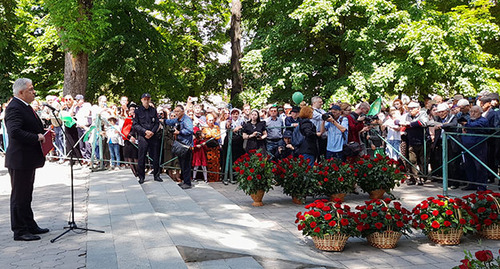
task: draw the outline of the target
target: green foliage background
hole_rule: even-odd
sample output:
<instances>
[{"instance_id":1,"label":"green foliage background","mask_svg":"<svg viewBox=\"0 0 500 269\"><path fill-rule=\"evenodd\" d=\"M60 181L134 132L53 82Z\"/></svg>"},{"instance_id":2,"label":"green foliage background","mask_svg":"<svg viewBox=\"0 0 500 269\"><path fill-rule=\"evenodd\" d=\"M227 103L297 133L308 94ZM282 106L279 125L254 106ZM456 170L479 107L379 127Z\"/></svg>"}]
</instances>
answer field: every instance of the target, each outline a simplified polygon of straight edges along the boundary
<instances>
[{"instance_id":1,"label":"green foliage background","mask_svg":"<svg viewBox=\"0 0 500 269\"><path fill-rule=\"evenodd\" d=\"M316 94L330 100L354 101L365 100L371 101L381 95L400 95L421 96L436 93L448 96L458 92L471 97L483 89L499 93L500 9L497 1L482 0L418 1L388 0L285 0L265 1L243 0L242 16L244 47L242 62L244 89L238 100L258 107L269 102L289 101L294 91L303 91L306 101ZM62 93L64 62L64 50L89 53L89 75L86 96L91 102L104 93L113 100L124 94L136 101L142 92L148 91L156 98L168 98L174 101L209 93L225 93L229 87L230 75L229 63L220 63L219 58L229 40L230 1L224 0L159 1L149 0L87 0L92 4L90 9L85 11L80 8L78 0L0 0L0 100L6 100L11 94L11 85L16 78L24 76L32 79L40 96Z\"/></svg>"}]
</instances>

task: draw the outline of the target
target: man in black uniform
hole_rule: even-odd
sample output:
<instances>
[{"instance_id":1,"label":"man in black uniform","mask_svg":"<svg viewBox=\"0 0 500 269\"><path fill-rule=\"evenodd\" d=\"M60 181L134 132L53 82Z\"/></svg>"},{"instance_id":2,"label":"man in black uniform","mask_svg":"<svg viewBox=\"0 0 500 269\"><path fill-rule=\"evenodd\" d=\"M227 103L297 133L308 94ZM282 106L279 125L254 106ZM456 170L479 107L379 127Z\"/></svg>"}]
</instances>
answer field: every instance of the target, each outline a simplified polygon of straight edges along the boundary
<instances>
[{"instance_id":1,"label":"man in black uniform","mask_svg":"<svg viewBox=\"0 0 500 269\"><path fill-rule=\"evenodd\" d=\"M136 132L138 141L138 170L139 182L140 184L144 183L145 177L145 168L146 154L149 153L149 156L152 160L154 180L160 182L164 181L160 177L159 160L158 156L159 150L159 141L158 136L155 135L159 127L159 122L157 112L150 104L151 97L149 93L144 93L141 97L142 106L135 110L135 116L133 120L133 128Z\"/></svg>"}]
</instances>

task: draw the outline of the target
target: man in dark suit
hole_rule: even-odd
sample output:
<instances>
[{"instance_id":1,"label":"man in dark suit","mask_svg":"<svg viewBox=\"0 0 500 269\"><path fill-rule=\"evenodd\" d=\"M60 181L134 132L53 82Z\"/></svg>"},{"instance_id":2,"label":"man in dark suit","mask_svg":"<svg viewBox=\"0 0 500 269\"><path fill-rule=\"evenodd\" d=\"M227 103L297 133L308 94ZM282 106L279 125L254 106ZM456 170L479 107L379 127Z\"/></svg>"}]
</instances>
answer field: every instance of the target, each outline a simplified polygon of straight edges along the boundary
<instances>
[{"instance_id":1,"label":"man in dark suit","mask_svg":"<svg viewBox=\"0 0 500 269\"><path fill-rule=\"evenodd\" d=\"M27 241L38 240L41 238L37 234L47 233L49 229L40 228L35 221L31 206L34 181L36 168L43 167L45 161L40 142L45 142L43 124L29 104L35 99L35 92L31 80L22 78L15 81L13 87L13 93L14 97L6 108L5 119L9 140L9 145L6 152L5 165L8 169L11 179L11 184L12 188L10 201L11 215L11 228L14 233L14 240L19 241Z\"/></svg>"}]
</instances>

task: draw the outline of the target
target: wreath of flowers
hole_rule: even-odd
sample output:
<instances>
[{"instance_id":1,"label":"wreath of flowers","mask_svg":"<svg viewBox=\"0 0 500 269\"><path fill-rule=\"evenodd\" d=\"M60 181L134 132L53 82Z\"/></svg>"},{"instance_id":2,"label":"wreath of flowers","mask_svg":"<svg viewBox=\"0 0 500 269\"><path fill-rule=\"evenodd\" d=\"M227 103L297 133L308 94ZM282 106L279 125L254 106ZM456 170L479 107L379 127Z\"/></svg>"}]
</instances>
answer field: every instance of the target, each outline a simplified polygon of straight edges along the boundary
<instances>
[{"instance_id":1,"label":"wreath of flowers","mask_svg":"<svg viewBox=\"0 0 500 269\"><path fill-rule=\"evenodd\" d=\"M365 237L373 233L378 232L391 231L400 232L406 235L412 233L410 223L412 219L411 212L400 205L402 203L396 202L391 203L390 197L383 200L375 199L369 201L365 201L365 205L356 207L356 209L360 211L359 216L360 224L363 224L362 235Z\"/></svg>"},{"instance_id":2,"label":"wreath of flowers","mask_svg":"<svg viewBox=\"0 0 500 269\"><path fill-rule=\"evenodd\" d=\"M413 219L412 226L416 229L421 229L426 234L431 231L442 231L440 230L448 231L452 229L462 229L464 233L470 232L475 230L475 221L469 205L461 199L459 198L452 199L438 194L437 198L429 197L414 207L412 211L413 215Z\"/></svg>"},{"instance_id":3,"label":"wreath of flowers","mask_svg":"<svg viewBox=\"0 0 500 269\"><path fill-rule=\"evenodd\" d=\"M358 213L352 212L350 207L339 202L337 198L335 203L329 202L325 199L314 201L304 207L309 210L303 213L301 212L297 212L295 223L298 223L298 230L302 231L303 235L312 236L316 236L322 238L326 235L344 234L352 236L358 236L362 230L362 226L359 222Z\"/></svg>"},{"instance_id":4,"label":"wreath of flowers","mask_svg":"<svg viewBox=\"0 0 500 269\"><path fill-rule=\"evenodd\" d=\"M252 151L252 152L242 155L239 159L234 162L234 168L236 179L238 183L238 188L244 191L248 195L257 193L258 190L263 190L266 192L273 188L273 175L272 171L274 164L270 161L268 156L265 156L259 152Z\"/></svg>"},{"instance_id":5,"label":"wreath of flowers","mask_svg":"<svg viewBox=\"0 0 500 269\"><path fill-rule=\"evenodd\" d=\"M500 223L500 193L496 193L490 190L480 191L463 197L471 206L471 211L476 222L476 229L479 230L483 227L487 227L491 225Z\"/></svg>"}]
</instances>

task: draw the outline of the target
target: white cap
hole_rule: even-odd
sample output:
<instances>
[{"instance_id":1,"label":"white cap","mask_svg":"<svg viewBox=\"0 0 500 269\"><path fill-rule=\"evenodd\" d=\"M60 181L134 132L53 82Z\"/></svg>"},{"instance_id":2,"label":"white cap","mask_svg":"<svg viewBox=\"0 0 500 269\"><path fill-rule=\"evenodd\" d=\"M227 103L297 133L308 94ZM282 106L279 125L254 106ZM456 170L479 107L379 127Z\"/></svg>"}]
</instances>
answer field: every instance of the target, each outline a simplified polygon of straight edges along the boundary
<instances>
[{"instance_id":1,"label":"white cap","mask_svg":"<svg viewBox=\"0 0 500 269\"><path fill-rule=\"evenodd\" d=\"M439 112L446 111L450 108L449 107L447 103L442 103L438 105L437 108L436 112Z\"/></svg>"},{"instance_id":2,"label":"white cap","mask_svg":"<svg viewBox=\"0 0 500 269\"><path fill-rule=\"evenodd\" d=\"M420 107L419 103L413 101L408 104L408 108L415 108Z\"/></svg>"},{"instance_id":3,"label":"white cap","mask_svg":"<svg viewBox=\"0 0 500 269\"><path fill-rule=\"evenodd\" d=\"M457 102L457 106L467 106L469 105L469 101L466 99L461 99Z\"/></svg>"}]
</instances>

